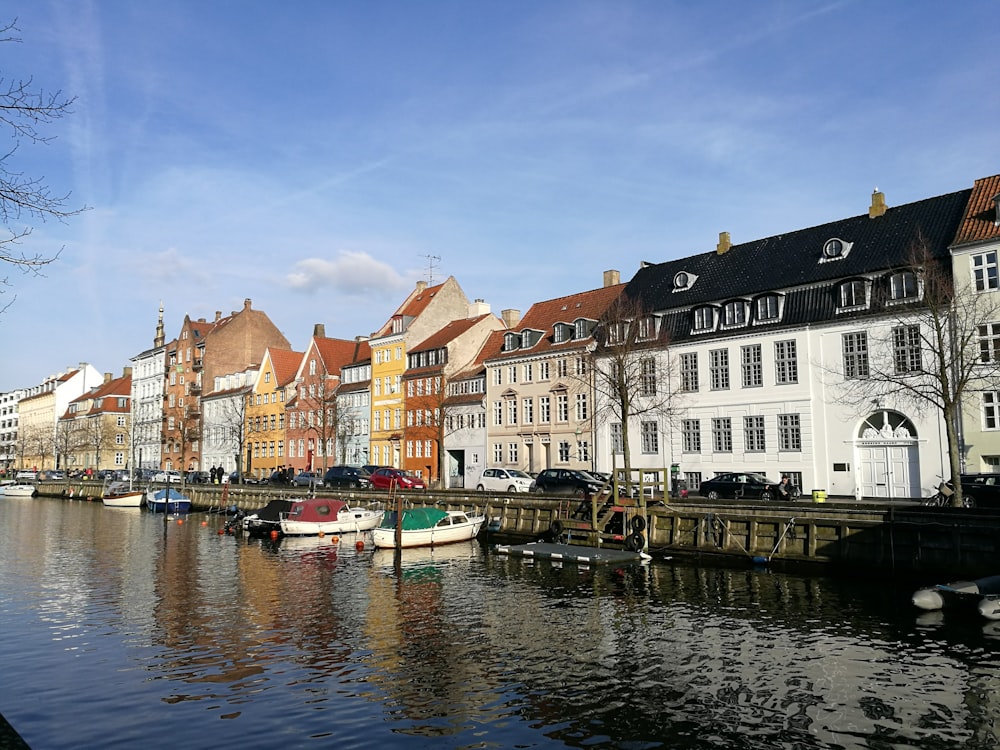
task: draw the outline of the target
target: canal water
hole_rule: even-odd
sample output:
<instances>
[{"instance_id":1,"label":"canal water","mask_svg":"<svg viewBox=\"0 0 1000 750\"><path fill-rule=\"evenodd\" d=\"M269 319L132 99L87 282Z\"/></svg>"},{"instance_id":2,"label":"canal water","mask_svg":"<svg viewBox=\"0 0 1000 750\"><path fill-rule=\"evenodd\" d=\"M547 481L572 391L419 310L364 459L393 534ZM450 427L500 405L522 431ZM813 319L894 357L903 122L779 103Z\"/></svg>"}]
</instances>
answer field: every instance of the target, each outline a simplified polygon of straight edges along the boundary
<instances>
[{"instance_id":1,"label":"canal water","mask_svg":"<svg viewBox=\"0 0 1000 750\"><path fill-rule=\"evenodd\" d=\"M168 522L143 510L103 508L99 503L45 499L0 499L0 712L33 750L108 748L558 748L996 748L1000 742L1000 629L973 611L922 615L908 602L915 583L862 575L838 577L664 560L643 566L589 568L498 556L475 542L404 554L397 565L392 554L356 548L355 538L257 541L219 535L224 517L195 514Z\"/></svg>"}]
</instances>

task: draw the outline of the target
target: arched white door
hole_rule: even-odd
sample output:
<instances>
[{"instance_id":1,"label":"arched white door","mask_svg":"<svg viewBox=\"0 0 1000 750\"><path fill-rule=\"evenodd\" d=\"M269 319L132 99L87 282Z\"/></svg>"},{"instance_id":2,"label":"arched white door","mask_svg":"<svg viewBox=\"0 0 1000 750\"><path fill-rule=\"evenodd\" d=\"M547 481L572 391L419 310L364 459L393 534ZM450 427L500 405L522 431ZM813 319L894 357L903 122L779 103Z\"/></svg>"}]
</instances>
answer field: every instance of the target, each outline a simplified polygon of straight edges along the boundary
<instances>
[{"instance_id":1,"label":"arched white door","mask_svg":"<svg viewBox=\"0 0 1000 750\"><path fill-rule=\"evenodd\" d=\"M873 413L864 420L858 431L855 447L858 486L861 496L881 498L919 498L921 494L919 483L919 456L916 431L912 422L902 414L887 409Z\"/></svg>"}]
</instances>

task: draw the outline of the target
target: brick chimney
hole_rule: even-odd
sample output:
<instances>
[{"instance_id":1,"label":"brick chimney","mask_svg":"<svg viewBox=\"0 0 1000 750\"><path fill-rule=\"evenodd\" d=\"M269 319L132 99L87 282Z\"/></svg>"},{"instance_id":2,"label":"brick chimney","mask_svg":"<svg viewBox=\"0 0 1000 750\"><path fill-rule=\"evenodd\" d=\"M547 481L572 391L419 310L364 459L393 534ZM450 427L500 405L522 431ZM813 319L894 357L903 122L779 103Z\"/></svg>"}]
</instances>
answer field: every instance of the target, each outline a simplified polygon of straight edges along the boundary
<instances>
[{"instance_id":1,"label":"brick chimney","mask_svg":"<svg viewBox=\"0 0 1000 750\"><path fill-rule=\"evenodd\" d=\"M620 284L620 272L617 270L607 270L603 272L603 286L606 287L614 286Z\"/></svg>"},{"instance_id":2,"label":"brick chimney","mask_svg":"<svg viewBox=\"0 0 1000 750\"><path fill-rule=\"evenodd\" d=\"M326 338L325 331L325 324L321 323L315 323L314 326L313 337L318 338Z\"/></svg>"},{"instance_id":3,"label":"brick chimney","mask_svg":"<svg viewBox=\"0 0 1000 750\"><path fill-rule=\"evenodd\" d=\"M872 218L880 217L886 213L887 207L884 194L876 187L872 194L871 200L871 204L869 208L869 217Z\"/></svg>"},{"instance_id":4,"label":"brick chimney","mask_svg":"<svg viewBox=\"0 0 1000 750\"><path fill-rule=\"evenodd\" d=\"M717 255L723 255L731 249L732 245L729 232L719 232L719 241L716 248Z\"/></svg>"},{"instance_id":5,"label":"brick chimney","mask_svg":"<svg viewBox=\"0 0 1000 750\"><path fill-rule=\"evenodd\" d=\"M506 309L501 311L501 317L507 329L513 329L518 325L521 319L521 314L520 310L514 309Z\"/></svg>"}]
</instances>

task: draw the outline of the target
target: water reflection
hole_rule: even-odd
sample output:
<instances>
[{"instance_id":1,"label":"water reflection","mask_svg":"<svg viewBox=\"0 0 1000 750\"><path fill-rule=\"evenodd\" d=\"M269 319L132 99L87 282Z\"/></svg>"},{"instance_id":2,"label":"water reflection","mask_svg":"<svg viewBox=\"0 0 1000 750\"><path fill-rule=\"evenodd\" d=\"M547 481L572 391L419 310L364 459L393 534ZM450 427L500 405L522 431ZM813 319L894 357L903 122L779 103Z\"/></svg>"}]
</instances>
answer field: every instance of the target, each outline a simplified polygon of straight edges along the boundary
<instances>
[{"instance_id":1,"label":"water reflection","mask_svg":"<svg viewBox=\"0 0 1000 750\"><path fill-rule=\"evenodd\" d=\"M996 747L997 648L1000 624L963 612L919 613L908 605L915 584L787 574L769 570L670 564L591 568L491 555L474 542L401 554L357 547L357 537L245 540L219 534L224 518L196 516L171 520L139 511L77 502L31 500L0 502L0 522L9 533L0 550L1 655L19 692L5 696L2 712L34 747L133 747L148 740L151 720L172 745L227 745L236 731L243 747L296 747L334 736L342 746L403 747L432 741L444 747L580 746L595 747Z\"/></svg>"}]
</instances>

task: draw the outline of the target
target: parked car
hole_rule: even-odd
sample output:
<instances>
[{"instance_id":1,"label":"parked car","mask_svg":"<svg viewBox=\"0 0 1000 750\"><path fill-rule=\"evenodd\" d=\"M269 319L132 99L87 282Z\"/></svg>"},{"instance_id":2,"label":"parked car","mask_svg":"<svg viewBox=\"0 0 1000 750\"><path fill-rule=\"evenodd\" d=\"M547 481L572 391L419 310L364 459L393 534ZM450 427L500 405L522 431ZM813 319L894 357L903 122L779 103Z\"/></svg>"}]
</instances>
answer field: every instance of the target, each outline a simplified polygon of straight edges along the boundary
<instances>
[{"instance_id":1,"label":"parked car","mask_svg":"<svg viewBox=\"0 0 1000 750\"><path fill-rule=\"evenodd\" d=\"M1000 474L988 473L978 473L974 474L961 474L963 501L965 507L976 507L995 508L1000 507Z\"/></svg>"},{"instance_id":2,"label":"parked car","mask_svg":"<svg viewBox=\"0 0 1000 750\"><path fill-rule=\"evenodd\" d=\"M38 472L33 470L20 470L15 474L15 479L19 481L27 481L32 482L38 480Z\"/></svg>"},{"instance_id":3,"label":"parked car","mask_svg":"<svg viewBox=\"0 0 1000 750\"><path fill-rule=\"evenodd\" d=\"M698 494L713 500L724 498L772 500L776 497L775 488L778 482L755 472L729 472L719 474L712 478L701 482Z\"/></svg>"},{"instance_id":4,"label":"parked car","mask_svg":"<svg viewBox=\"0 0 1000 750\"><path fill-rule=\"evenodd\" d=\"M525 472L517 469L495 468L488 468L483 471L476 489L480 491L513 492L530 492L534 483L533 478Z\"/></svg>"},{"instance_id":5,"label":"parked car","mask_svg":"<svg viewBox=\"0 0 1000 750\"><path fill-rule=\"evenodd\" d=\"M380 467L370 474L370 480L372 487L376 489L388 489L393 485L403 489L426 489L426 485L421 478L415 475L397 468L387 467Z\"/></svg>"},{"instance_id":6,"label":"parked car","mask_svg":"<svg viewBox=\"0 0 1000 750\"><path fill-rule=\"evenodd\" d=\"M255 477L249 475L241 476L238 472L234 471L229 476L229 482L233 484L241 484L254 485L259 484L259 480Z\"/></svg>"},{"instance_id":7,"label":"parked car","mask_svg":"<svg viewBox=\"0 0 1000 750\"><path fill-rule=\"evenodd\" d=\"M319 473L314 471L301 471L293 477L292 482L293 485L299 487L310 487L323 486L323 480Z\"/></svg>"},{"instance_id":8,"label":"parked car","mask_svg":"<svg viewBox=\"0 0 1000 750\"><path fill-rule=\"evenodd\" d=\"M323 482L326 487L342 487L367 488L371 486L370 473L361 467L342 465L330 466L325 473L323 478Z\"/></svg>"},{"instance_id":9,"label":"parked car","mask_svg":"<svg viewBox=\"0 0 1000 750\"><path fill-rule=\"evenodd\" d=\"M569 494L580 498L600 493L605 486L603 482L585 471L572 469L545 469L536 476L534 491L539 493L562 494Z\"/></svg>"},{"instance_id":10,"label":"parked car","mask_svg":"<svg viewBox=\"0 0 1000 750\"><path fill-rule=\"evenodd\" d=\"M182 477L180 472L175 470L163 470L153 474L150 481L154 483L177 483L181 482Z\"/></svg>"},{"instance_id":11,"label":"parked car","mask_svg":"<svg viewBox=\"0 0 1000 750\"><path fill-rule=\"evenodd\" d=\"M210 483L210 476L208 472L200 471L189 471L186 477L186 482L191 484L206 483Z\"/></svg>"},{"instance_id":12,"label":"parked car","mask_svg":"<svg viewBox=\"0 0 1000 750\"><path fill-rule=\"evenodd\" d=\"M66 478L65 472L61 470L47 470L38 473L38 479L42 481L60 481Z\"/></svg>"}]
</instances>

